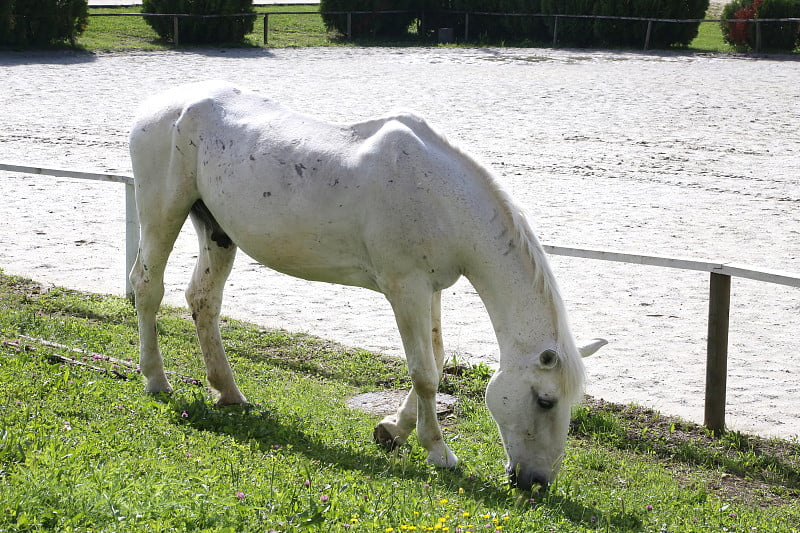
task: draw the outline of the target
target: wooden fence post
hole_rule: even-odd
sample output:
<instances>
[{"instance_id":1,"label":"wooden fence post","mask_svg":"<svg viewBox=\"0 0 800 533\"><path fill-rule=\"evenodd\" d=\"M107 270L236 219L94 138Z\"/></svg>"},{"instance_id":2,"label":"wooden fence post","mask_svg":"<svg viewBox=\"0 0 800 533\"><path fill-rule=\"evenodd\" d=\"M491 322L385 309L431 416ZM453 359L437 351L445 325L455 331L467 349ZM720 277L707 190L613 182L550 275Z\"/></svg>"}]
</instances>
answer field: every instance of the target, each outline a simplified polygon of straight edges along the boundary
<instances>
[{"instance_id":1,"label":"wooden fence post","mask_svg":"<svg viewBox=\"0 0 800 533\"><path fill-rule=\"evenodd\" d=\"M174 15L173 20L173 31L174 36L173 38L175 47L179 46L179 17Z\"/></svg>"},{"instance_id":2,"label":"wooden fence post","mask_svg":"<svg viewBox=\"0 0 800 533\"><path fill-rule=\"evenodd\" d=\"M553 47L557 46L558 26L559 17L555 15L554 19L553 40L553 44L552 42Z\"/></svg>"},{"instance_id":3,"label":"wooden fence post","mask_svg":"<svg viewBox=\"0 0 800 533\"><path fill-rule=\"evenodd\" d=\"M347 40L350 41L352 40L352 13L348 11L347 16Z\"/></svg>"},{"instance_id":4,"label":"wooden fence post","mask_svg":"<svg viewBox=\"0 0 800 533\"><path fill-rule=\"evenodd\" d=\"M756 35L755 52L759 53L761 49L762 36L761 29L761 22L757 20L755 23L756 27Z\"/></svg>"},{"instance_id":5,"label":"wooden fence post","mask_svg":"<svg viewBox=\"0 0 800 533\"><path fill-rule=\"evenodd\" d=\"M712 272L710 278L706 381L705 415L704 424L708 429L719 435L725 430L725 413L727 369L731 276Z\"/></svg>"},{"instance_id":6,"label":"wooden fence post","mask_svg":"<svg viewBox=\"0 0 800 533\"><path fill-rule=\"evenodd\" d=\"M263 33L264 43L265 47L268 43L269 23L269 14L265 13L264 16L264 26Z\"/></svg>"},{"instance_id":7,"label":"wooden fence post","mask_svg":"<svg viewBox=\"0 0 800 533\"><path fill-rule=\"evenodd\" d=\"M464 37L464 41L468 43L469 29L469 12L465 12L465 22Z\"/></svg>"},{"instance_id":8,"label":"wooden fence post","mask_svg":"<svg viewBox=\"0 0 800 533\"><path fill-rule=\"evenodd\" d=\"M131 271L135 262L138 251L140 233L138 217L135 200L135 192L133 183L125 183L125 217L126 239L125 281L125 292L126 296L132 303L134 300L134 292L129 277Z\"/></svg>"},{"instance_id":9,"label":"wooden fence post","mask_svg":"<svg viewBox=\"0 0 800 533\"><path fill-rule=\"evenodd\" d=\"M647 51L649 47L649 43L651 35L652 25L652 20L648 20L645 39L644 46L644 50Z\"/></svg>"}]
</instances>

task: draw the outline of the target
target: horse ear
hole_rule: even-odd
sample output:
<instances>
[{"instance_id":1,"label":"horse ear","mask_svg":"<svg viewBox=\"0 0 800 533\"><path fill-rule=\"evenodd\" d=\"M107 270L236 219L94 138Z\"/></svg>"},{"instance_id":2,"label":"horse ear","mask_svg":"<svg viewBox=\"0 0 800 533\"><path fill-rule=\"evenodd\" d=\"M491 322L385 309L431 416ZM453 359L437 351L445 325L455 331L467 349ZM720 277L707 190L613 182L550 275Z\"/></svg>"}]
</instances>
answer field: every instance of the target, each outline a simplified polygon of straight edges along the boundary
<instances>
[{"instance_id":1,"label":"horse ear","mask_svg":"<svg viewBox=\"0 0 800 533\"><path fill-rule=\"evenodd\" d=\"M579 351L582 357L588 357L593 354L600 349L604 345L609 344L607 340L598 338L593 340L587 344L579 348Z\"/></svg>"}]
</instances>

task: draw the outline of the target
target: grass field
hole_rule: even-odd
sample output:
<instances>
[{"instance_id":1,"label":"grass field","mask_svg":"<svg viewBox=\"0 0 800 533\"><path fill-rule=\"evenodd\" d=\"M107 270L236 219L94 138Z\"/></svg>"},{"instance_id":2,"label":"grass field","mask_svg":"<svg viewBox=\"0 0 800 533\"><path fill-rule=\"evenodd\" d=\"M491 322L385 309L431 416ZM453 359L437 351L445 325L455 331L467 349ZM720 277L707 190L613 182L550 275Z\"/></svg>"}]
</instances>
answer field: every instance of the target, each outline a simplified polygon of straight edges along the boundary
<instances>
[{"instance_id":1,"label":"grass field","mask_svg":"<svg viewBox=\"0 0 800 533\"><path fill-rule=\"evenodd\" d=\"M147 25L141 17L104 16L91 16L87 31L76 40L77 45L89 51L122 51L140 49L145 50L173 48L172 44L161 41L155 31ZM327 31L320 16L316 15L274 15L270 17L269 46L274 47L305 46L326 46L340 43L338 36ZM257 47L264 46L264 16L255 16L253 32L247 36L244 43L238 43L234 46ZM288 8L284 6L260 6L255 9L260 14L286 11L318 13L318 5L302 6ZM124 7L122 8L105 8L89 9L92 15L132 13L136 8Z\"/></svg>"},{"instance_id":2,"label":"grass field","mask_svg":"<svg viewBox=\"0 0 800 533\"><path fill-rule=\"evenodd\" d=\"M247 408L217 408L202 383L203 369L191 322L184 308L163 309L159 326L165 360L176 390L171 396L147 396L134 365L137 341L135 312L125 299L48 287L0 273L0 531L334 531L389 532L411 531L474 532L679 531L797 532L800 521L800 444L730 433L717 440L696 426L633 406L617 406L591 400L577 408L561 474L548 492L534 499L509 487L503 471L503 449L480 395L491 372L485 367L450 369L443 388L459 398L454 413L443 420L446 438L464 464L453 472L427 466L422 449L415 441L388 455L371 442L376 417L346 408L345 400L356 393L409 386L401 362L306 336L267 330L232 320L223 321L223 335L239 384L253 405Z\"/></svg>"}]
</instances>

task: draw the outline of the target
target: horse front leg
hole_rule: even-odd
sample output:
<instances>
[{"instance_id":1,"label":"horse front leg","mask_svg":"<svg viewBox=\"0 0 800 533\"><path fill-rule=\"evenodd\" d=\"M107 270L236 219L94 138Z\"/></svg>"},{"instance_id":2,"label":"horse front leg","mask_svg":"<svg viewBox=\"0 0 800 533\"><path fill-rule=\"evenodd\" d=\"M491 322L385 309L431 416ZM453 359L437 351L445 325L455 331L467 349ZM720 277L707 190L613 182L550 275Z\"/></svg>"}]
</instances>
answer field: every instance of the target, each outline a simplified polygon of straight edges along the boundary
<instances>
[{"instance_id":1,"label":"horse front leg","mask_svg":"<svg viewBox=\"0 0 800 533\"><path fill-rule=\"evenodd\" d=\"M403 443L411 432L416 427L418 406L416 392L413 386L395 414L386 417L376 428L374 434L375 441L380 445L390 450ZM444 351L441 324L441 291L433 293L431 304L431 326L432 346L439 380L441 380L444 362Z\"/></svg>"},{"instance_id":2,"label":"horse front leg","mask_svg":"<svg viewBox=\"0 0 800 533\"><path fill-rule=\"evenodd\" d=\"M394 441L404 441L413 428L413 408L416 403L416 425L418 440L428 453L428 461L437 466L451 468L458 464L458 459L445 443L436 414L436 394L439 383L441 364L438 359L443 359L443 351L437 347L438 354L434 354L434 316L439 324L438 296L433 297L427 288L415 288L407 284L398 284L398 290L387 295L393 308L403 343L412 384L412 391L396 415L383 420L376 429L376 438L387 437ZM436 344L441 347L441 339L438 337Z\"/></svg>"}]
</instances>

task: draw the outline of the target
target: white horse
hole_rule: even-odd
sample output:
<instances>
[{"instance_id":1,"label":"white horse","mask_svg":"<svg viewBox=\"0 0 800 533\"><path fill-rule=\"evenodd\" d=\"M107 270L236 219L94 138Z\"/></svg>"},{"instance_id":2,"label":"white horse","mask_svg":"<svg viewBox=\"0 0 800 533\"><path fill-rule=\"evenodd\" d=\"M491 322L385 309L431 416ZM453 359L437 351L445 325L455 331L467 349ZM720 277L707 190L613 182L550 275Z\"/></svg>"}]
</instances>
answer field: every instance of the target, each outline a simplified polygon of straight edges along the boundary
<instances>
[{"instance_id":1,"label":"white horse","mask_svg":"<svg viewBox=\"0 0 800 533\"><path fill-rule=\"evenodd\" d=\"M217 82L182 86L146 101L131 130L130 143L141 237L137 260L131 272L139 323L140 365L149 392L171 392L158 346L156 314L163 296L163 274L171 249L187 216L191 215L199 240L199 257L186 295L196 327L210 385L219 393L219 404L245 404L224 353L218 326L223 289L238 248L270 268L299 278L364 287L382 293L392 305L404 347L413 388L395 415L386 417L374 431L377 442L402 443L415 428L431 464L454 468L458 460L445 443L436 417L435 398L443 363L439 294L463 275L473 284L488 310L502 352L499 367L486 390L487 405L498 426L508 459L507 470L514 484L524 489L549 483L558 470L565 445L572 404L581 397L585 370L567 322L565 310L546 256L523 215L484 167L456 148L418 116L403 114L350 125L333 125L291 111L263 96ZM596 351L605 341L597 340L584 349L584 356Z\"/></svg>"}]
</instances>

